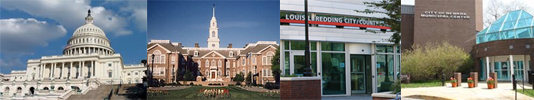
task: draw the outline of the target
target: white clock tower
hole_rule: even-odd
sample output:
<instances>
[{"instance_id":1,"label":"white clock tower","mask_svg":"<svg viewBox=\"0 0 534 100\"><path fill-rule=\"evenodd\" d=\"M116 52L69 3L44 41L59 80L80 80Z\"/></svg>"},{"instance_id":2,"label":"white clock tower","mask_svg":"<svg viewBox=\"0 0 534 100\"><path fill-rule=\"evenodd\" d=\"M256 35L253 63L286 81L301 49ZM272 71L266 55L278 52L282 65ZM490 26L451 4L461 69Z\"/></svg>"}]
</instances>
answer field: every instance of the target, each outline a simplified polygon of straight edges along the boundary
<instances>
[{"instance_id":1,"label":"white clock tower","mask_svg":"<svg viewBox=\"0 0 534 100\"><path fill-rule=\"evenodd\" d=\"M208 42L208 48L219 48L219 43L220 41L218 35L218 31L217 22L215 16L215 5L213 5L213 14L212 18L210 22L209 35L207 42Z\"/></svg>"}]
</instances>

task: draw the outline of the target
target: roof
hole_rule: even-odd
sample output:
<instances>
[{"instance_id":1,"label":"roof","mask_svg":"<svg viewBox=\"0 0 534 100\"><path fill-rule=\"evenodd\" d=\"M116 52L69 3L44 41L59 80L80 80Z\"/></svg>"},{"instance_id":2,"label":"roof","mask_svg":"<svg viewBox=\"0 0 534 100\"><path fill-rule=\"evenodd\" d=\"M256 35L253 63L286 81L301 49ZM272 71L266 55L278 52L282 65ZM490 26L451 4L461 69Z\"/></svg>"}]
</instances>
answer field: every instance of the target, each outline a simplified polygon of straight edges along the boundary
<instances>
[{"instance_id":1,"label":"roof","mask_svg":"<svg viewBox=\"0 0 534 100\"><path fill-rule=\"evenodd\" d=\"M174 45L171 43L154 43L152 42L148 44L147 47L148 48L149 48L157 44L158 44L164 48L172 52L179 52L183 53L185 52L180 45Z\"/></svg>"},{"instance_id":2,"label":"roof","mask_svg":"<svg viewBox=\"0 0 534 100\"><path fill-rule=\"evenodd\" d=\"M524 38L534 38L534 17L530 14L527 12L523 10L517 10L509 12L498 19L494 22L488 27L477 33L477 38L476 42L477 44L487 42L499 40L515 39Z\"/></svg>"}]
</instances>

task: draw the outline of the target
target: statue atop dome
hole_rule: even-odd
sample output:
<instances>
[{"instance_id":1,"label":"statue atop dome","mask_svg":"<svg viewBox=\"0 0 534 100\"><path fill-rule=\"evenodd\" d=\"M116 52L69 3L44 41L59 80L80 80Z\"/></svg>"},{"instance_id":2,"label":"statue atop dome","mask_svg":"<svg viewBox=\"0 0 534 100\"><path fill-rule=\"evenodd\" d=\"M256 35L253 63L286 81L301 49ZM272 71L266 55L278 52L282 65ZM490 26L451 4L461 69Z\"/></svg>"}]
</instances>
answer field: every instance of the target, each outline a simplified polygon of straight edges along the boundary
<instances>
[{"instance_id":1,"label":"statue atop dome","mask_svg":"<svg viewBox=\"0 0 534 100\"><path fill-rule=\"evenodd\" d=\"M87 17L85 17L86 23L87 24L92 24L93 23L93 19L91 15L91 11L89 8Z\"/></svg>"}]
</instances>

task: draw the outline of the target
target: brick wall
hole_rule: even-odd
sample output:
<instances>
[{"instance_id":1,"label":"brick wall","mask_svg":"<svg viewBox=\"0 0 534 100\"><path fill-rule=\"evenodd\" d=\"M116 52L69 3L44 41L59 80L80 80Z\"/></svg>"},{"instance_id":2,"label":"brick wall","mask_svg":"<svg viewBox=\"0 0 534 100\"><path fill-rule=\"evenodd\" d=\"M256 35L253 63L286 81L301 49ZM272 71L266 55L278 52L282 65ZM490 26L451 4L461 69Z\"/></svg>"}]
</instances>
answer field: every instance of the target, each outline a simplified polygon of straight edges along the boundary
<instances>
[{"instance_id":1,"label":"brick wall","mask_svg":"<svg viewBox=\"0 0 534 100\"><path fill-rule=\"evenodd\" d=\"M320 100L321 98L321 84L319 79L317 80L281 80L280 87L280 95L282 100L305 99L306 100Z\"/></svg>"}]
</instances>

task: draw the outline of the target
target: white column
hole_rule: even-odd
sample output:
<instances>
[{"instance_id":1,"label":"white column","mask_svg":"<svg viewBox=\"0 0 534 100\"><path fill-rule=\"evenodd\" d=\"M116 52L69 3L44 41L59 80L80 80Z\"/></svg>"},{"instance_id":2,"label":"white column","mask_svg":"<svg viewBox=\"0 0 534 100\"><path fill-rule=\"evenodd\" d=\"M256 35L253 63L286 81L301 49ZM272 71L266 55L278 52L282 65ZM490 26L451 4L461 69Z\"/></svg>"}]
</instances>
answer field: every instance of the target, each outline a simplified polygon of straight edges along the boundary
<instances>
[{"instance_id":1,"label":"white column","mask_svg":"<svg viewBox=\"0 0 534 100\"><path fill-rule=\"evenodd\" d=\"M54 71L55 72L56 63L54 62L51 67L50 70L50 76L51 74L50 78L53 79L54 79L54 73L55 75Z\"/></svg>"},{"instance_id":2,"label":"white column","mask_svg":"<svg viewBox=\"0 0 534 100\"><path fill-rule=\"evenodd\" d=\"M486 58L485 56L486 62L486 75L487 77L485 78L489 78L490 76L490 63L488 55ZM496 80L496 79L495 78L495 80Z\"/></svg>"},{"instance_id":3,"label":"white column","mask_svg":"<svg viewBox=\"0 0 534 100\"><path fill-rule=\"evenodd\" d=\"M78 73L77 78L78 80L81 76L81 71L82 67L81 63L82 65L81 61L77 61L80 62L78 64L78 68L77 73Z\"/></svg>"},{"instance_id":4,"label":"white column","mask_svg":"<svg viewBox=\"0 0 534 100\"><path fill-rule=\"evenodd\" d=\"M62 61L62 66L60 72L60 77L58 78L62 79L64 74L63 72L65 71L63 71L65 67L65 63L63 62Z\"/></svg>"},{"instance_id":5,"label":"white column","mask_svg":"<svg viewBox=\"0 0 534 100\"><path fill-rule=\"evenodd\" d=\"M92 70L94 67L93 61L90 62L91 64L90 68L88 72L93 72L87 76L95 76L91 74L94 74L94 70ZM92 71L91 70L92 70Z\"/></svg>"},{"instance_id":6,"label":"white column","mask_svg":"<svg viewBox=\"0 0 534 100\"><path fill-rule=\"evenodd\" d=\"M42 76L43 68L44 64L42 63L40 63L39 74L39 79L40 79L44 78Z\"/></svg>"},{"instance_id":7,"label":"white column","mask_svg":"<svg viewBox=\"0 0 534 100\"><path fill-rule=\"evenodd\" d=\"M371 65L372 81L372 93L376 93L378 88L377 87L377 78L376 74L377 76L376 70L377 72L376 63L375 45L373 42L371 45L371 63L372 67Z\"/></svg>"},{"instance_id":8,"label":"white column","mask_svg":"<svg viewBox=\"0 0 534 100\"><path fill-rule=\"evenodd\" d=\"M68 73L71 73L69 74L68 75L68 79L72 78L71 77L72 72L73 68L73 62L70 62L70 66L68 67L70 67Z\"/></svg>"},{"instance_id":9,"label":"white column","mask_svg":"<svg viewBox=\"0 0 534 100\"><path fill-rule=\"evenodd\" d=\"M84 61L81 61L80 75L82 78L85 78L83 72L84 74L83 68L84 70L85 65Z\"/></svg>"},{"instance_id":10,"label":"white column","mask_svg":"<svg viewBox=\"0 0 534 100\"><path fill-rule=\"evenodd\" d=\"M509 55L510 57L509 67L510 71L510 76L514 74L514 72L513 65L514 67L513 62L513 56L511 55ZM512 81L515 79L511 78L511 82Z\"/></svg>"}]
</instances>

